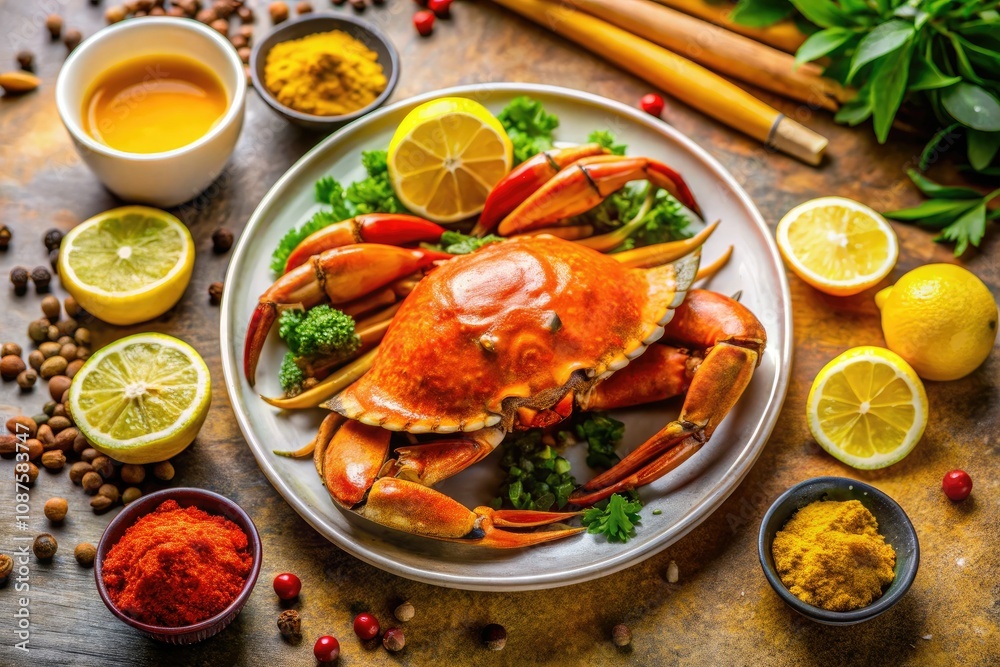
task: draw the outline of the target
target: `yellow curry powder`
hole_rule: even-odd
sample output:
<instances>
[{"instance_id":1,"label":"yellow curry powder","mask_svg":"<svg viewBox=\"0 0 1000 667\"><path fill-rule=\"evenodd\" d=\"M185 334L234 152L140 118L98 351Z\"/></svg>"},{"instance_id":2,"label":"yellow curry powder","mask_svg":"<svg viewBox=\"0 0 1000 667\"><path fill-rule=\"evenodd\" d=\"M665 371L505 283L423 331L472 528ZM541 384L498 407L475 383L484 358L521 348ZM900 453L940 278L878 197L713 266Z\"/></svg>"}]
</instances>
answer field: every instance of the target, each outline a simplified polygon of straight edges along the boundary
<instances>
[{"instance_id":1,"label":"yellow curry powder","mask_svg":"<svg viewBox=\"0 0 1000 667\"><path fill-rule=\"evenodd\" d=\"M801 600L814 606L833 611L848 611L865 606L881 596L883 588L893 580L896 555L894 550L878 532L877 519L858 500L844 501L816 501L798 511L775 536L772 548L775 565L783 584Z\"/></svg>"},{"instance_id":2,"label":"yellow curry powder","mask_svg":"<svg viewBox=\"0 0 1000 667\"><path fill-rule=\"evenodd\" d=\"M268 54L265 69L265 86L283 104L301 112L323 116L341 115L353 112L371 103L385 90L387 82L383 69L377 59L377 54L343 31L334 30L276 44Z\"/></svg>"}]
</instances>

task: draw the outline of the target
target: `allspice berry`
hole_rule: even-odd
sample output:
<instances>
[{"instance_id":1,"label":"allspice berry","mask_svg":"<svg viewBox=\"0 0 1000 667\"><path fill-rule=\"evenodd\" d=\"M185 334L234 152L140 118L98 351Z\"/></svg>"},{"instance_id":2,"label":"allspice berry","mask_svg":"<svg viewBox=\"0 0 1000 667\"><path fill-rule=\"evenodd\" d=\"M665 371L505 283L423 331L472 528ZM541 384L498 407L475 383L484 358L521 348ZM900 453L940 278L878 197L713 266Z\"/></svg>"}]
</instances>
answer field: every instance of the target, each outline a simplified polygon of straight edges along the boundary
<instances>
[{"instance_id":1,"label":"allspice berry","mask_svg":"<svg viewBox=\"0 0 1000 667\"><path fill-rule=\"evenodd\" d=\"M93 471L92 466L88 463L84 461L78 461L72 465L69 472L69 476L72 482L76 484L81 484L83 477L88 473Z\"/></svg>"},{"instance_id":2,"label":"allspice berry","mask_svg":"<svg viewBox=\"0 0 1000 667\"><path fill-rule=\"evenodd\" d=\"M219 305L221 302L224 286L222 282L213 282L208 289L211 305Z\"/></svg>"},{"instance_id":3,"label":"allspice berry","mask_svg":"<svg viewBox=\"0 0 1000 667\"><path fill-rule=\"evenodd\" d=\"M115 469L112 460L105 456L99 456L90 462L95 472L99 473L103 479L109 479L114 475Z\"/></svg>"},{"instance_id":4,"label":"allspice berry","mask_svg":"<svg viewBox=\"0 0 1000 667\"><path fill-rule=\"evenodd\" d=\"M289 9L286 3L275 1L277 2L272 2L268 5L268 9L271 19L274 24L280 23L288 19L289 15Z\"/></svg>"},{"instance_id":5,"label":"allspice berry","mask_svg":"<svg viewBox=\"0 0 1000 667\"><path fill-rule=\"evenodd\" d=\"M46 17L45 26L53 40L58 39L61 33L63 26L63 20L61 16L57 14L51 14Z\"/></svg>"},{"instance_id":6,"label":"allspice berry","mask_svg":"<svg viewBox=\"0 0 1000 667\"><path fill-rule=\"evenodd\" d=\"M119 5L120 6L113 6L107 9L105 13L105 20L110 25L121 21L125 19L127 15L127 13L124 7Z\"/></svg>"},{"instance_id":7,"label":"allspice berry","mask_svg":"<svg viewBox=\"0 0 1000 667\"><path fill-rule=\"evenodd\" d=\"M220 33L223 37L227 37L229 30L229 23L227 20L219 18L210 22L209 26L213 29Z\"/></svg>"},{"instance_id":8,"label":"allspice berry","mask_svg":"<svg viewBox=\"0 0 1000 667\"><path fill-rule=\"evenodd\" d=\"M100 474L94 471L90 471L85 473L81 479L81 484L84 490L89 494L95 494L99 488L104 484L103 479Z\"/></svg>"},{"instance_id":9,"label":"allspice berry","mask_svg":"<svg viewBox=\"0 0 1000 667\"><path fill-rule=\"evenodd\" d=\"M153 470L153 474L156 478L164 481L168 481L172 480L175 474L175 470L170 461L163 461L154 465Z\"/></svg>"},{"instance_id":10,"label":"allspice berry","mask_svg":"<svg viewBox=\"0 0 1000 667\"><path fill-rule=\"evenodd\" d=\"M0 554L0 584L5 583L13 570L14 563L12 558L6 554Z\"/></svg>"},{"instance_id":11,"label":"allspice berry","mask_svg":"<svg viewBox=\"0 0 1000 667\"><path fill-rule=\"evenodd\" d=\"M119 488L113 484L105 483L98 490L97 494L106 497L111 500L112 504L116 503L120 496Z\"/></svg>"},{"instance_id":12,"label":"allspice berry","mask_svg":"<svg viewBox=\"0 0 1000 667\"><path fill-rule=\"evenodd\" d=\"M16 58L20 68L24 71L30 72L34 72L34 55L31 51L23 50L18 52ZM9 241L9 230L7 230L8 233L7 238Z\"/></svg>"},{"instance_id":13,"label":"allspice berry","mask_svg":"<svg viewBox=\"0 0 1000 667\"><path fill-rule=\"evenodd\" d=\"M302 1L297 3L296 10L298 14L305 14L313 12L313 7L311 2Z\"/></svg>"},{"instance_id":14,"label":"allspice berry","mask_svg":"<svg viewBox=\"0 0 1000 667\"><path fill-rule=\"evenodd\" d=\"M122 481L130 485L136 485L141 483L145 478L146 473L145 469L142 465L134 464L124 464L122 467L120 472Z\"/></svg>"},{"instance_id":15,"label":"allspice berry","mask_svg":"<svg viewBox=\"0 0 1000 667\"><path fill-rule=\"evenodd\" d=\"M405 637L402 629L394 627L387 630L383 636L383 645L389 652L397 652L402 650L405 646Z\"/></svg>"},{"instance_id":16,"label":"allspice berry","mask_svg":"<svg viewBox=\"0 0 1000 667\"><path fill-rule=\"evenodd\" d=\"M42 465L47 469L55 471L60 470L65 466L66 460L65 454L61 450L55 449L43 453L41 457Z\"/></svg>"},{"instance_id":17,"label":"allspice berry","mask_svg":"<svg viewBox=\"0 0 1000 667\"><path fill-rule=\"evenodd\" d=\"M80 566L85 567L92 567L96 556L97 547L94 544L84 542L77 545L74 551L74 557Z\"/></svg>"},{"instance_id":18,"label":"allspice berry","mask_svg":"<svg viewBox=\"0 0 1000 667\"><path fill-rule=\"evenodd\" d=\"M621 647L629 645L632 640L632 633L626 624L616 624L612 630L612 640L615 645Z\"/></svg>"},{"instance_id":19,"label":"allspice berry","mask_svg":"<svg viewBox=\"0 0 1000 667\"><path fill-rule=\"evenodd\" d=\"M90 505L95 512L101 512L110 508L115 503L107 496L98 494L91 500Z\"/></svg>"},{"instance_id":20,"label":"allspice berry","mask_svg":"<svg viewBox=\"0 0 1000 667\"><path fill-rule=\"evenodd\" d=\"M414 617L415 613L414 606L408 601L397 606L394 611L394 616L401 622L408 622Z\"/></svg>"},{"instance_id":21,"label":"allspice berry","mask_svg":"<svg viewBox=\"0 0 1000 667\"><path fill-rule=\"evenodd\" d=\"M301 632L301 621L299 613L292 608L281 613L277 620L277 625L282 637L294 643L300 641L302 637Z\"/></svg>"},{"instance_id":22,"label":"allspice berry","mask_svg":"<svg viewBox=\"0 0 1000 667\"><path fill-rule=\"evenodd\" d=\"M53 558L58 548L57 540L51 534L43 533L36 537L32 545L32 550L36 558L44 562Z\"/></svg>"},{"instance_id":23,"label":"allspice berry","mask_svg":"<svg viewBox=\"0 0 1000 667\"><path fill-rule=\"evenodd\" d=\"M74 28L66 31L63 37L63 42L69 52L71 52L82 42L83 38L81 31Z\"/></svg>"},{"instance_id":24,"label":"allspice berry","mask_svg":"<svg viewBox=\"0 0 1000 667\"><path fill-rule=\"evenodd\" d=\"M498 651L504 648L507 638L507 633L504 626L494 623L484 627L481 636L481 640L489 650Z\"/></svg>"},{"instance_id":25,"label":"allspice berry","mask_svg":"<svg viewBox=\"0 0 1000 667\"><path fill-rule=\"evenodd\" d=\"M124 505L127 505L141 497L142 493L138 487L127 487L123 492L121 498Z\"/></svg>"},{"instance_id":26,"label":"allspice berry","mask_svg":"<svg viewBox=\"0 0 1000 667\"><path fill-rule=\"evenodd\" d=\"M43 512L47 519L54 523L60 522L64 520L68 511L68 503L66 499L57 497L48 499L43 508Z\"/></svg>"},{"instance_id":27,"label":"allspice berry","mask_svg":"<svg viewBox=\"0 0 1000 667\"><path fill-rule=\"evenodd\" d=\"M41 301L41 307L42 311L51 322L59 319L61 311L61 306L58 298L52 295L48 295Z\"/></svg>"}]
</instances>

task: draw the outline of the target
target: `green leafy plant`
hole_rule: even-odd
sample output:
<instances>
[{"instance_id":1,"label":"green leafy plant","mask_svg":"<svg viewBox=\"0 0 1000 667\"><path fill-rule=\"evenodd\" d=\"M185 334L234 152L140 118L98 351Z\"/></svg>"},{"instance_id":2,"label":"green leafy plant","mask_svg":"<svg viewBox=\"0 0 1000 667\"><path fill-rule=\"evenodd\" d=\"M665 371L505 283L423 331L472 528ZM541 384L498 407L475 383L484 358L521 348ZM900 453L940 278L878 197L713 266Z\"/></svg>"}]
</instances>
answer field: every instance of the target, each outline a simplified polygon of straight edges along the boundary
<instances>
[{"instance_id":1,"label":"green leafy plant","mask_svg":"<svg viewBox=\"0 0 1000 667\"><path fill-rule=\"evenodd\" d=\"M537 154L553 148L553 134L559 123L558 117L546 111L541 102L526 96L519 96L510 102L497 117L505 129L514 147L514 166Z\"/></svg>"},{"instance_id":2,"label":"green leafy plant","mask_svg":"<svg viewBox=\"0 0 1000 667\"><path fill-rule=\"evenodd\" d=\"M279 381L287 396L295 395L302 390L302 383L309 377L305 369L315 360L345 359L358 350L361 342L356 332L354 319L341 311L323 304L306 311L299 309L287 309L282 311L278 322L279 336L289 347L279 372Z\"/></svg>"},{"instance_id":3,"label":"green leafy plant","mask_svg":"<svg viewBox=\"0 0 1000 667\"><path fill-rule=\"evenodd\" d=\"M941 130L932 137L921 163L921 169L926 168L926 156L944 136L956 133L965 141L965 155L972 170L989 175L1000 175L997 165L1000 143L1000 3L993 0L740 0L730 17L743 24L762 27L792 16L809 36L796 53L798 63L826 58L826 75L856 88L857 96L840 108L835 120L854 126L871 119L878 142L884 143L900 109L905 107L916 116L931 116ZM988 214L972 204L962 221L937 214L931 221L911 216L916 209L893 212L889 216L943 229L938 239L956 242L956 254L979 244ZM931 193L920 187L934 201L945 200L924 210L932 213L939 207L958 212L954 198ZM983 199L978 194L959 199Z\"/></svg>"},{"instance_id":4,"label":"green leafy plant","mask_svg":"<svg viewBox=\"0 0 1000 667\"><path fill-rule=\"evenodd\" d=\"M609 499L584 512L581 523L588 528L588 533L597 534L604 534L609 542L625 542L635 534L635 525L639 523L641 519L639 514L642 504L637 495L633 493L630 499L616 493L611 495Z\"/></svg>"}]
</instances>

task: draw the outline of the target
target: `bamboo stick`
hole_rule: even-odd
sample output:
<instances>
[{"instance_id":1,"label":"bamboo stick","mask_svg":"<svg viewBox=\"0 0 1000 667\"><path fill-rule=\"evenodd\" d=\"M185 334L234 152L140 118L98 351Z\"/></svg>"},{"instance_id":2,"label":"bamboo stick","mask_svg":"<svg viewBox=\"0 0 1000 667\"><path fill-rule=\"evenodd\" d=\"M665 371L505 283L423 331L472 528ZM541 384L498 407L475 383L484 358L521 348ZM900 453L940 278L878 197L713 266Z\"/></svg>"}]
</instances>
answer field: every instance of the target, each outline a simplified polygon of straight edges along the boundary
<instances>
[{"instance_id":1,"label":"bamboo stick","mask_svg":"<svg viewBox=\"0 0 1000 667\"><path fill-rule=\"evenodd\" d=\"M797 123L728 81L697 64L670 51L599 19L556 3L539 0L493 0L499 4L589 49L700 111L764 143L813 165L818 165L828 142L826 138Z\"/></svg>"},{"instance_id":2,"label":"bamboo stick","mask_svg":"<svg viewBox=\"0 0 1000 667\"><path fill-rule=\"evenodd\" d=\"M822 76L822 68L812 63L796 66L793 56L749 38L666 7L644 0L563 0L564 4L580 9L693 60L713 70L793 99L833 111L854 95L837 82Z\"/></svg>"},{"instance_id":3,"label":"bamboo stick","mask_svg":"<svg viewBox=\"0 0 1000 667\"><path fill-rule=\"evenodd\" d=\"M797 27L791 20L785 20L768 27L756 28L736 23L728 18L733 6L728 3L712 3L705 0L653 0L659 3L673 8L686 14L700 18L789 53L795 53L807 37Z\"/></svg>"}]
</instances>

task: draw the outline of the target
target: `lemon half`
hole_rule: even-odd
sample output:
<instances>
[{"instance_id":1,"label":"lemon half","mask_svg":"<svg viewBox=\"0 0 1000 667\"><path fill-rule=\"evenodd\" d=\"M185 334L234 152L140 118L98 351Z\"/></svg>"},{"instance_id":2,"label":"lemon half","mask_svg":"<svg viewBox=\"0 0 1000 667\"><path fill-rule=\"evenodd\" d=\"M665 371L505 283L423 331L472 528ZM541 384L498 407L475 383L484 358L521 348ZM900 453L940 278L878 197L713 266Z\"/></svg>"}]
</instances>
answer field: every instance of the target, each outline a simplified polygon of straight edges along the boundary
<instances>
[{"instance_id":1,"label":"lemon half","mask_svg":"<svg viewBox=\"0 0 1000 667\"><path fill-rule=\"evenodd\" d=\"M64 238L59 251L58 270L61 283L84 309L103 321L118 325L129 325L158 317L176 304L189 283L194 264L195 250L190 232L180 220L165 211L143 206L126 206L101 213L76 226Z\"/></svg>"},{"instance_id":2,"label":"lemon half","mask_svg":"<svg viewBox=\"0 0 1000 667\"><path fill-rule=\"evenodd\" d=\"M810 430L817 442L835 458L855 468L866 469L882 468L897 462L910 453L922 436L928 417L928 403L923 385L915 371L898 355L884 348L865 346L848 350L831 361L816 376L807 400L807 417Z\"/></svg>"},{"instance_id":3,"label":"lemon half","mask_svg":"<svg viewBox=\"0 0 1000 667\"><path fill-rule=\"evenodd\" d=\"M792 209L779 221L776 232L777 245L788 266L804 281L822 292L838 296L853 295L875 285L891 271L898 257L898 243L896 235L887 221L871 208L852 200L840 197L823 197L806 202Z\"/></svg>"},{"instance_id":4,"label":"lemon half","mask_svg":"<svg viewBox=\"0 0 1000 667\"><path fill-rule=\"evenodd\" d=\"M78 371L69 389L67 407L81 433L89 439L97 450L120 462L142 464L158 462L174 457L193 441L207 416L211 397L211 384L209 371L202 357L187 343L165 334L143 333L120 339L96 351Z\"/></svg>"},{"instance_id":5,"label":"lemon half","mask_svg":"<svg viewBox=\"0 0 1000 667\"><path fill-rule=\"evenodd\" d=\"M490 191L509 171L512 165L513 147L501 123L481 104L467 98L447 97L425 103L412 110L399 125L389 145L387 160L389 173L397 196L409 210L431 220L444 223L462 220L481 212Z\"/></svg>"}]
</instances>

